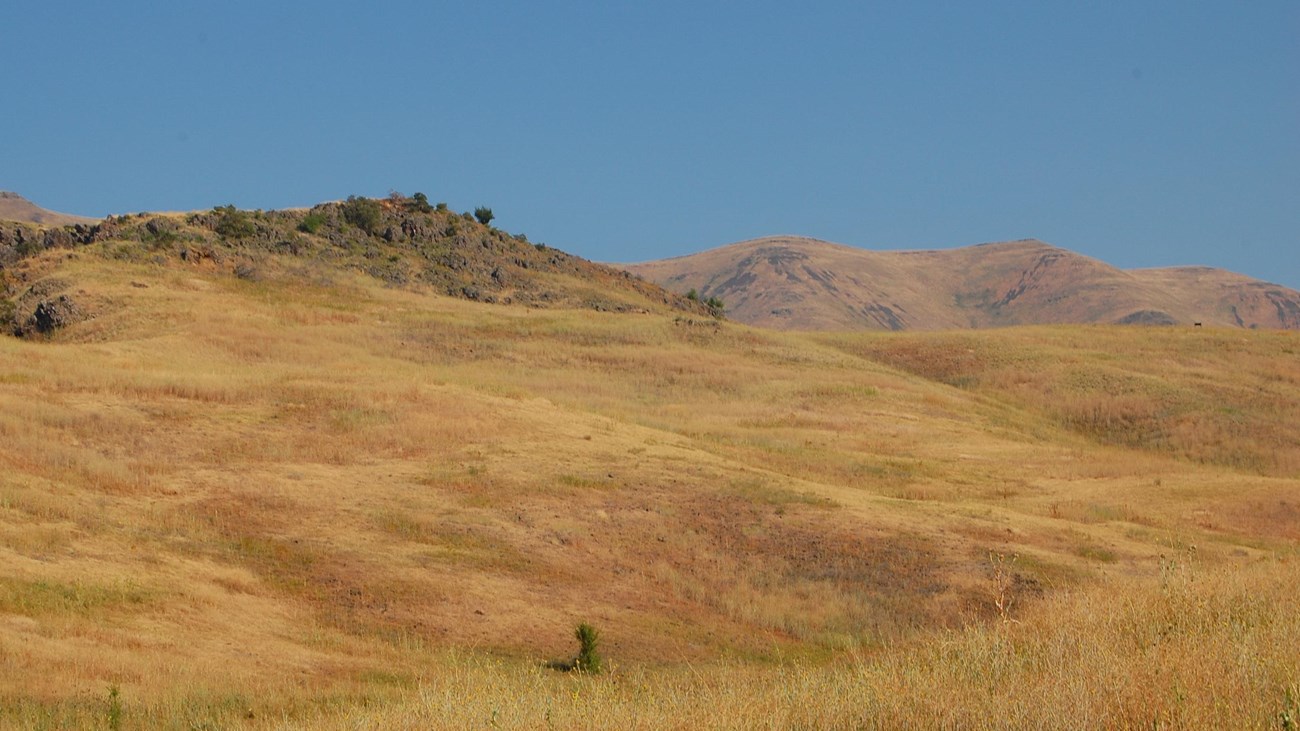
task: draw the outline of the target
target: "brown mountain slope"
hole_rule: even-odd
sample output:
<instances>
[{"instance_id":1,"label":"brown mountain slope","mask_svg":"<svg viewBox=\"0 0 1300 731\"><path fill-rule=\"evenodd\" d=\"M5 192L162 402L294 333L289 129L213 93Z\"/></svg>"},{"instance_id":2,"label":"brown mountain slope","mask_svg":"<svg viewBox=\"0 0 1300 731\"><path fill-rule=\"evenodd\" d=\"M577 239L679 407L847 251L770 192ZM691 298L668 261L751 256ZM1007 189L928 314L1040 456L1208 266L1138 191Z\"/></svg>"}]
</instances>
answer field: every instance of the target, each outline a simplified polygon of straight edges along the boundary
<instances>
[{"instance_id":1,"label":"brown mountain slope","mask_svg":"<svg viewBox=\"0 0 1300 731\"><path fill-rule=\"evenodd\" d=\"M44 209L32 203L17 193L5 191L0 191L0 220L6 220L50 226L58 226L94 223L97 219L55 212Z\"/></svg>"},{"instance_id":2,"label":"brown mountain slope","mask_svg":"<svg viewBox=\"0 0 1300 731\"><path fill-rule=\"evenodd\" d=\"M1205 319L1217 323L1228 321L1239 327L1276 327L1288 329L1300 329L1300 298L1294 290L1238 274L1208 267L1177 267L1168 268L1129 270L1130 274L1163 289L1170 294L1181 297L1183 305L1200 312L1206 312Z\"/></svg>"},{"instance_id":3,"label":"brown mountain slope","mask_svg":"<svg viewBox=\"0 0 1300 731\"><path fill-rule=\"evenodd\" d=\"M1059 323L1205 324L1226 326L1300 329L1300 292L1222 270L1196 267L1128 271L1036 240L994 243L949 250L915 251L870 251L802 237L770 237L730 245L693 255L625 266L628 270L676 291L696 290L700 296L721 298L731 318L750 324L781 329L837 330L846 329L947 329Z\"/></svg>"}]
</instances>

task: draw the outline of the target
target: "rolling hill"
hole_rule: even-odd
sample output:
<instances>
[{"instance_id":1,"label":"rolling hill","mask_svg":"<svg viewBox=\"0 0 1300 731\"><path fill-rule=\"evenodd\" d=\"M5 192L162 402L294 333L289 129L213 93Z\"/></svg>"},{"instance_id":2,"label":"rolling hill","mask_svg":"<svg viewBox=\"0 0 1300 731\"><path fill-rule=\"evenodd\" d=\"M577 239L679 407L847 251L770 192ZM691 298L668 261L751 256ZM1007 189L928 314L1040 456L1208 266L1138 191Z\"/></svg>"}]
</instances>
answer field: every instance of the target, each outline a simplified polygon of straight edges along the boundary
<instances>
[{"instance_id":1,"label":"rolling hill","mask_svg":"<svg viewBox=\"0 0 1300 731\"><path fill-rule=\"evenodd\" d=\"M970 728L1272 728L1300 699L1300 604L1293 599L1300 572L1300 343L1295 332L1228 328L1020 327L958 332L784 332L713 319L697 301L412 199L322 204L309 210L128 216L70 229L0 225L0 277L14 334L0 337L0 728ZM599 628L606 674L561 672L580 622Z\"/></svg>"},{"instance_id":2,"label":"rolling hill","mask_svg":"<svg viewBox=\"0 0 1300 731\"><path fill-rule=\"evenodd\" d=\"M17 193L6 191L0 191L0 221L11 221L44 225L49 226L61 226L79 224L91 224L98 220L93 218L55 212L44 209L32 203Z\"/></svg>"},{"instance_id":3,"label":"rolling hill","mask_svg":"<svg viewBox=\"0 0 1300 731\"><path fill-rule=\"evenodd\" d=\"M246 279L330 280L340 272L362 273L392 286L494 304L516 304L536 308L571 307L620 312L670 312L709 319L710 308L617 269L589 261L480 223L470 213L456 213L422 200L392 196L383 200L357 198L320 204L309 209L277 211L243 211L227 205L200 212L111 216L100 222L57 227L0 222L0 327L22 334L42 333L64 321L81 318L111 304L79 301L63 282L35 281L20 263L46 252L72 252L108 245L129 261L178 262L201 269L227 272Z\"/></svg>"},{"instance_id":4,"label":"rolling hill","mask_svg":"<svg viewBox=\"0 0 1300 731\"><path fill-rule=\"evenodd\" d=\"M807 238L773 237L738 243L692 255L625 266L630 271L679 292L696 291L701 297L722 299L730 317L749 324L782 329L829 330L932 330L1057 323L1194 324L1255 328L1300 329L1300 292L1221 270L1202 267L1126 270L1035 240L995 243L948 250L918 251L870 251Z\"/></svg>"}]
</instances>

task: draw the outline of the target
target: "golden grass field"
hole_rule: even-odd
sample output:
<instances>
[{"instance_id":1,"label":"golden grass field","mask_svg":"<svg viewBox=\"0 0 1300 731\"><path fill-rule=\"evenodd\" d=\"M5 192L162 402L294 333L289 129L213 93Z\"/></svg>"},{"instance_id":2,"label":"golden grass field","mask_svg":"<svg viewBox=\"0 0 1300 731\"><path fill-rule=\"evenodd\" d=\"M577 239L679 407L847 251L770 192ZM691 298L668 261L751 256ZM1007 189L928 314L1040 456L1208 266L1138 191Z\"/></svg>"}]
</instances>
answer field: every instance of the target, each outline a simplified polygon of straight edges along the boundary
<instances>
[{"instance_id":1,"label":"golden grass field","mask_svg":"<svg viewBox=\"0 0 1300 731\"><path fill-rule=\"evenodd\" d=\"M1059 327L925 334L787 334L665 313L649 301L641 315L486 305L395 288L338 270L307 278L269 264L258 282L205 266L115 259L107 244L24 261L22 277L61 279L94 316L46 340L0 339L0 727L146 729L685 728L1296 728L1300 717L1300 337L1296 332L1177 328ZM544 663L573 656L573 626L584 620L600 628L608 671L596 677L555 672Z\"/></svg>"}]
</instances>

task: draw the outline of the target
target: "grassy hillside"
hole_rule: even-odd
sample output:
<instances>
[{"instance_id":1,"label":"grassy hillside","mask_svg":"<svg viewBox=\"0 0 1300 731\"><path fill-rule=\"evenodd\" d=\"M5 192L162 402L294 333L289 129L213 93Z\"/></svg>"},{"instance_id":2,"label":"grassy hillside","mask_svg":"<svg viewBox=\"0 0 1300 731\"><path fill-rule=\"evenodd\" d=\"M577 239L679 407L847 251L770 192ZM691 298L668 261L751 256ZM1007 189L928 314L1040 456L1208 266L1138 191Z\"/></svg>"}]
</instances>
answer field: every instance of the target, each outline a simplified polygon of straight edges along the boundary
<instances>
[{"instance_id":1,"label":"grassy hillside","mask_svg":"<svg viewBox=\"0 0 1300 731\"><path fill-rule=\"evenodd\" d=\"M1097 328L1016 329L974 334L813 336L757 330L696 315L631 279L523 258L526 283L490 290L497 304L467 299L457 270L419 265L464 250L411 241L389 249L337 222L298 232L308 212L254 215L252 235L217 234L224 210L187 219L154 244L145 217L71 245L30 250L5 268L19 322L33 291L72 296L85 317L48 333L0 338L0 725L16 728L84 726L135 728L649 727L1272 728L1297 710L1300 553L1296 404L1300 397L1299 339L1287 332ZM574 655L573 627L584 620L600 629L609 673L582 677L545 668ZM531 258L548 252L467 221L477 248ZM297 231L300 250L277 245L283 231Z\"/></svg>"},{"instance_id":2,"label":"grassy hillside","mask_svg":"<svg viewBox=\"0 0 1300 731\"><path fill-rule=\"evenodd\" d=\"M734 320L764 327L807 330L944 330L1040 324L1065 324L1214 325L1227 327L1300 329L1300 292L1210 267L1127 270L1031 239L933 251L872 251L800 237L771 237L738 243L687 256L630 265L627 269L677 291L696 290L699 296L721 298Z\"/></svg>"},{"instance_id":3,"label":"grassy hillside","mask_svg":"<svg viewBox=\"0 0 1300 731\"><path fill-rule=\"evenodd\" d=\"M536 308L563 307L622 312L673 311L683 315L709 315L708 307L612 268L596 264L477 221L474 215L449 211L444 204L431 205L423 195L408 198L395 193L383 200L351 197L347 201L320 204L308 210L246 211L227 206L186 214L143 214L111 217L95 224L53 228L18 224L0 225L0 324L25 335L51 330L36 311L43 301L64 320L82 320L97 303L77 303L60 281L34 277L20 261L47 250L71 252L93 246L98 256L152 265L184 264L192 269L230 273L247 281L272 280L328 284L340 273L363 273L389 286L495 304L518 304Z\"/></svg>"},{"instance_id":4,"label":"grassy hillside","mask_svg":"<svg viewBox=\"0 0 1300 731\"><path fill-rule=\"evenodd\" d=\"M827 336L821 339L856 355L889 364L919 376L1001 401L1101 444L1115 444L1281 477L1300 478L1300 407L1294 369L1300 346L1296 337L1261 339L1228 329L1177 329L1155 336L1142 329L1091 327L990 332L973 335L950 333L918 333L885 338Z\"/></svg>"}]
</instances>

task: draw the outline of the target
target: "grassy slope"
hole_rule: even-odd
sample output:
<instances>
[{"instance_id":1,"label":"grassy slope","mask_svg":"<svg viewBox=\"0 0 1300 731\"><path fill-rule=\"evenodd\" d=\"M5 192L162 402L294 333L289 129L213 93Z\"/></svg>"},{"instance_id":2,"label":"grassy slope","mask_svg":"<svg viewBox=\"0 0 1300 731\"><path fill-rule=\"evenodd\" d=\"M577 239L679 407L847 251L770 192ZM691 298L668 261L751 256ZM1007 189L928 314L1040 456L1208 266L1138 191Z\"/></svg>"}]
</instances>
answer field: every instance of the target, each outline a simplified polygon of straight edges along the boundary
<instances>
[{"instance_id":1,"label":"grassy slope","mask_svg":"<svg viewBox=\"0 0 1300 731\"><path fill-rule=\"evenodd\" d=\"M1026 727L1272 724L1300 677L1288 643L1300 630L1293 594L1297 573L1297 339L1293 333L1081 328L1014 330L975 335L801 336L663 315L524 309L420 295L342 273L310 284L267 255L260 281L245 281L203 265L110 261L102 244L29 262L28 278L62 277L97 316L45 343L0 338L0 696L14 726L100 722L109 685L122 687L127 724L361 725L617 726L636 716L650 727L907 725L922 722L974 727L1002 718ZM572 626L585 618L601 628L616 671L609 679L569 679L537 666L572 653Z\"/></svg>"}]
</instances>

